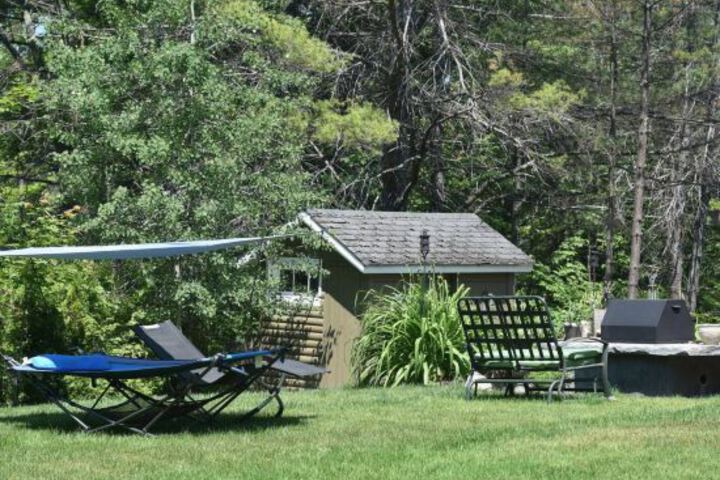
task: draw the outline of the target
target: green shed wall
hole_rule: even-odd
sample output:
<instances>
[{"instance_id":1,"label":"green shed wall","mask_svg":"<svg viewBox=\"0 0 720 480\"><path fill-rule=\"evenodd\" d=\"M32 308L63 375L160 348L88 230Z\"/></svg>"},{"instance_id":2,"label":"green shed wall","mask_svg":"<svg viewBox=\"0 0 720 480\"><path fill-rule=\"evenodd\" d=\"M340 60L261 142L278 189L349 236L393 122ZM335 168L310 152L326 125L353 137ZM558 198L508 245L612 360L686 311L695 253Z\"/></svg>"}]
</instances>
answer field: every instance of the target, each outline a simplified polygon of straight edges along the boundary
<instances>
[{"instance_id":1,"label":"green shed wall","mask_svg":"<svg viewBox=\"0 0 720 480\"><path fill-rule=\"evenodd\" d=\"M353 342L362 333L361 325L358 319L363 296L369 289L380 289L387 286L400 286L403 276L398 274L381 274L363 275L341 256L335 252L320 252L315 255L322 260L323 268L329 272L323 279L323 307L324 323L322 347L324 366L331 371L323 375L320 384L321 388L339 387L354 382L351 370L351 355ZM499 295L514 293L514 273L506 274L453 274L445 275L452 281L462 283L469 287L473 296L491 293Z\"/></svg>"}]
</instances>

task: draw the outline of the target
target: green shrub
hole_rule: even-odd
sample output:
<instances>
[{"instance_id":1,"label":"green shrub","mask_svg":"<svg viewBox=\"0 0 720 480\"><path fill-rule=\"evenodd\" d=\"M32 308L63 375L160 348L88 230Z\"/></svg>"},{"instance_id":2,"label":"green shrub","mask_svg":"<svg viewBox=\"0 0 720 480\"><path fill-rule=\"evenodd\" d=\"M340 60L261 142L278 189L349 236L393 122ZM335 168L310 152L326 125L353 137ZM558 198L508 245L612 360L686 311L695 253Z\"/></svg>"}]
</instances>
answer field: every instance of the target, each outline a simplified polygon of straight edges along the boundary
<instances>
[{"instance_id":1,"label":"green shrub","mask_svg":"<svg viewBox=\"0 0 720 480\"><path fill-rule=\"evenodd\" d=\"M456 308L457 301L468 293L468 289L462 285L452 294L446 280L440 277L431 277L426 290L419 282L406 281L398 288L390 288L380 291L371 291L364 297L365 309L361 317L363 333L353 348L353 369L361 385L393 386L404 383L428 383L449 380L466 375L470 369L470 362L466 351L462 327Z\"/></svg>"},{"instance_id":2,"label":"green shrub","mask_svg":"<svg viewBox=\"0 0 720 480\"><path fill-rule=\"evenodd\" d=\"M121 300L113 296L109 264L101 262L60 261L37 259L20 259L2 258L0 262L0 352L19 359L47 352L72 353L76 347L91 351L103 351L114 354L129 353L128 339L132 333L122 313ZM2 185L0 189L0 245L12 247L24 246L71 245L76 243L76 231L72 228L71 219L77 209L63 210L58 198L46 192L42 184L23 188ZM0 403L16 396L5 373L0 370ZM66 387L72 394L86 394L90 387L88 381L68 379ZM21 401L41 399L31 388L25 388L17 393Z\"/></svg>"},{"instance_id":3,"label":"green shrub","mask_svg":"<svg viewBox=\"0 0 720 480\"><path fill-rule=\"evenodd\" d=\"M578 323L592 318L592 305L600 307L602 300L602 284L598 282L592 282L587 267L581 260L583 254L587 249L587 240L578 235L566 238L554 253L547 264L538 260L535 265L530 277L540 289L539 293L532 290L523 293L539 294L547 298L555 325L556 334L563 332L563 324L567 322Z\"/></svg>"}]
</instances>

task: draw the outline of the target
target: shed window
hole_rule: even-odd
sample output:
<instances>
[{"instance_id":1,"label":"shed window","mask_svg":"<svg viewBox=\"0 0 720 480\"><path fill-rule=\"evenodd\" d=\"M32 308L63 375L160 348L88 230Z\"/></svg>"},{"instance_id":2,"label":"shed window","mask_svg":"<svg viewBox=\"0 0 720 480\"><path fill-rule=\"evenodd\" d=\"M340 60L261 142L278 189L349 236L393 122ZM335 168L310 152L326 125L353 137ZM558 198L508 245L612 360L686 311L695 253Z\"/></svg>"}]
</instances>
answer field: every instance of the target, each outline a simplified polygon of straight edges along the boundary
<instances>
[{"instance_id":1,"label":"shed window","mask_svg":"<svg viewBox=\"0 0 720 480\"><path fill-rule=\"evenodd\" d=\"M268 273L269 279L277 284L282 298L288 301L297 301L310 300L319 296L322 292L322 268L320 259L298 257L283 257L272 260L268 267Z\"/></svg>"}]
</instances>

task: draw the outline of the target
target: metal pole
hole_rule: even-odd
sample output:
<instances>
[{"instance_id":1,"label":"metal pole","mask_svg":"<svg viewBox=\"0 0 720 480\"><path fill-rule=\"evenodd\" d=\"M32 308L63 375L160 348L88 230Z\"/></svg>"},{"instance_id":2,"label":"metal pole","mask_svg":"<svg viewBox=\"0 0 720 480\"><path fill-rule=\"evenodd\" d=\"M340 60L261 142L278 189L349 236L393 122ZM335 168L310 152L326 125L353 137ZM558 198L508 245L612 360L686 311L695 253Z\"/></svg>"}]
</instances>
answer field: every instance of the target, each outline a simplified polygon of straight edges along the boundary
<instances>
[{"instance_id":1,"label":"metal pole","mask_svg":"<svg viewBox=\"0 0 720 480\"><path fill-rule=\"evenodd\" d=\"M420 251L422 259L423 273L422 290L422 294L421 313L424 314L425 306L425 299L427 291L429 287L427 267L427 257L429 253L430 245L430 237L428 232L425 228L420 235Z\"/></svg>"}]
</instances>

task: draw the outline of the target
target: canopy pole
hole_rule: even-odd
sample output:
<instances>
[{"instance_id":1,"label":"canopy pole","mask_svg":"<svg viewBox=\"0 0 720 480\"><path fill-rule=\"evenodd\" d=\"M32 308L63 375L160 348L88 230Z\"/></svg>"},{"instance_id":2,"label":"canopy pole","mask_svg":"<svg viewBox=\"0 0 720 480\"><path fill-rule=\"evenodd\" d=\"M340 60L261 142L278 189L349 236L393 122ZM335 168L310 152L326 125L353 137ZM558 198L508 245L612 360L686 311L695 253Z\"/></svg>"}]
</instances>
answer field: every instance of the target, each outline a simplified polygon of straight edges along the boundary
<instances>
[{"instance_id":1,"label":"canopy pole","mask_svg":"<svg viewBox=\"0 0 720 480\"><path fill-rule=\"evenodd\" d=\"M177 286L176 287L176 293L179 288L182 282L182 273L180 261L179 256L174 264L175 278ZM182 317L183 309L180 302L175 302L177 306L177 310L175 322L174 322L179 330L182 332Z\"/></svg>"}]
</instances>

